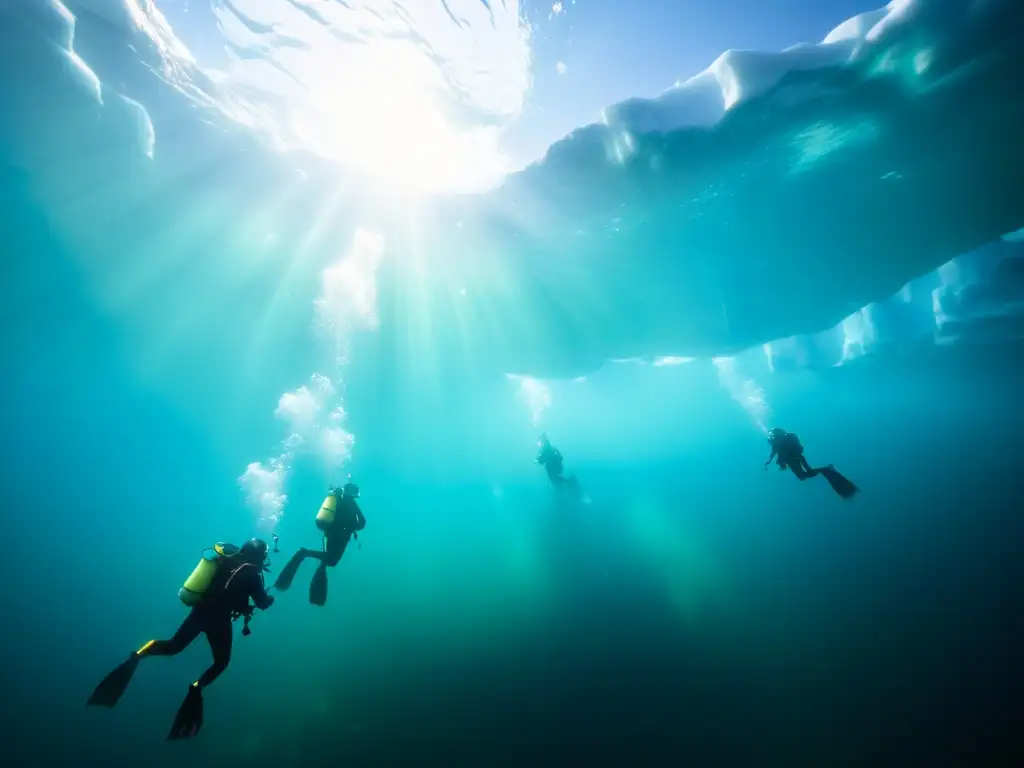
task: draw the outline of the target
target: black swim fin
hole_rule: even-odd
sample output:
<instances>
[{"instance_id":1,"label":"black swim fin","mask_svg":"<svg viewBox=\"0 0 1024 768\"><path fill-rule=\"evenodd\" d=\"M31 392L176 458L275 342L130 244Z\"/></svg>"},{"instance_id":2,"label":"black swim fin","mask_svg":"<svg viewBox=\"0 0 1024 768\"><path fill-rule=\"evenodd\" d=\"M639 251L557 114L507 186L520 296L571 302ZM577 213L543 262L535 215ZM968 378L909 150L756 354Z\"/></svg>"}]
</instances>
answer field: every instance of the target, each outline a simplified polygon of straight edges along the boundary
<instances>
[{"instance_id":1,"label":"black swim fin","mask_svg":"<svg viewBox=\"0 0 1024 768\"><path fill-rule=\"evenodd\" d=\"M830 465L819 470L824 475L835 492L843 498L847 499L851 498L858 493L858 489L856 485L836 470Z\"/></svg>"},{"instance_id":2,"label":"black swim fin","mask_svg":"<svg viewBox=\"0 0 1024 768\"><path fill-rule=\"evenodd\" d=\"M273 586L277 591L285 591L289 588L297 573L298 569L306 557L304 550L300 549L292 557L280 572Z\"/></svg>"},{"instance_id":3,"label":"black swim fin","mask_svg":"<svg viewBox=\"0 0 1024 768\"><path fill-rule=\"evenodd\" d=\"M191 738L197 735L203 726L203 701L201 689L198 684L192 684L184 700L179 709L166 740L177 740Z\"/></svg>"},{"instance_id":4,"label":"black swim fin","mask_svg":"<svg viewBox=\"0 0 1024 768\"><path fill-rule=\"evenodd\" d=\"M327 600L328 584L327 566L321 563L318 567L311 581L309 592L309 600L311 604L319 606L324 606Z\"/></svg>"},{"instance_id":5,"label":"black swim fin","mask_svg":"<svg viewBox=\"0 0 1024 768\"><path fill-rule=\"evenodd\" d=\"M87 702L87 706L99 706L112 708L116 705L130 683L141 658L138 654L132 653L130 657L106 676L95 689Z\"/></svg>"}]
</instances>

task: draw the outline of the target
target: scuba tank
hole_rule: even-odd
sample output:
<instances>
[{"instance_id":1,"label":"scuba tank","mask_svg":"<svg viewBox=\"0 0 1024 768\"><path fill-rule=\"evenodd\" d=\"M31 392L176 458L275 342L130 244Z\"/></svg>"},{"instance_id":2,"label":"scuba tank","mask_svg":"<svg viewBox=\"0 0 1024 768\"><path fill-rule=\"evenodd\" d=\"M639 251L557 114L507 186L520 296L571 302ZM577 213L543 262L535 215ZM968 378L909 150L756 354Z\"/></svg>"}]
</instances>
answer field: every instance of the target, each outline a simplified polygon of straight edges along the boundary
<instances>
[{"instance_id":1,"label":"scuba tank","mask_svg":"<svg viewBox=\"0 0 1024 768\"><path fill-rule=\"evenodd\" d=\"M359 486L349 481L341 488L331 488L328 495L324 500L316 516L316 525L318 529L324 531L333 526L337 514L339 502L345 498L359 498Z\"/></svg>"},{"instance_id":2,"label":"scuba tank","mask_svg":"<svg viewBox=\"0 0 1024 768\"><path fill-rule=\"evenodd\" d=\"M187 607L195 607L208 595L225 559L233 557L239 553L240 549L235 545L217 542L214 547L203 550L201 559L191 574L186 580L178 593L179 598Z\"/></svg>"},{"instance_id":3,"label":"scuba tank","mask_svg":"<svg viewBox=\"0 0 1024 768\"><path fill-rule=\"evenodd\" d=\"M336 516L339 497L338 491L333 489L324 500L316 516L316 524L319 529L324 530L333 525Z\"/></svg>"}]
</instances>

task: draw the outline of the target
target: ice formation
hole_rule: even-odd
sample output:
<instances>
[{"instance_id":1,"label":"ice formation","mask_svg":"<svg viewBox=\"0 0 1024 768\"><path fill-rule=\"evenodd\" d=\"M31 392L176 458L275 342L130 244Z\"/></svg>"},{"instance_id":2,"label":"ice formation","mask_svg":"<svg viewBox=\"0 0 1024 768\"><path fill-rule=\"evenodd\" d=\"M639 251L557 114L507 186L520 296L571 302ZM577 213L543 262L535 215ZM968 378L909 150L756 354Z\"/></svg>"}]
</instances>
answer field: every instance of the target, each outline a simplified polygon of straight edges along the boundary
<instances>
[{"instance_id":1,"label":"ice formation","mask_svg":"<svg viewBox=\"0 0 1024 768\"><path fill-rule=\"evenodd\" d=\"M42 214L76 251L104 255L81 264L105 300L122 307L125 281L144 291L158 280L162 302L186 306L195 284L151 275L155 253L179 243L178 274L207 274L222 264L221 293L230 297L258 275L274 288L257 300L272 303L284 274L308 282L361 225L385 231L396 253L381 269L375 351L380 359L429 348L437 371L573 378L616 358L720 357L769 346L779 366L854 359L902 320L925 311L915 284L951 260L963 266L979 248L1000 248L1001 270L1017 275L1018 257L994 242L1024 226L1024 155L1018 148L1024 129L1024 13L1014 1L901 0L841 24L820 43L796 46L780 53L727 51L704 72L651 99L634 99L607 108L601 119L554 144L544 157L485 194L444 196L422 202L414 227L364 191L362 171L334 167L279 133L270 141L272 102L200 68L151 0L13 0L0 6L0 66L7 75L0 81L0 180L25 192L18 203ZM951 331L968 310L989 320L1019 303L1005 279L994 283L1003 293L968 285L948 268L929 318ZM247 56L273 57L290 44L273 25L249 23ZM485 112L514 111L514 91L497 104L476 105ZM290 5L316 26L313 6L298 1ZM240 253L256 254L244 270L226 264ZM3 225L16 237L20 218L12 214ZM45 257L25 268L46 272Z\"/></svg>"}]
</instances>

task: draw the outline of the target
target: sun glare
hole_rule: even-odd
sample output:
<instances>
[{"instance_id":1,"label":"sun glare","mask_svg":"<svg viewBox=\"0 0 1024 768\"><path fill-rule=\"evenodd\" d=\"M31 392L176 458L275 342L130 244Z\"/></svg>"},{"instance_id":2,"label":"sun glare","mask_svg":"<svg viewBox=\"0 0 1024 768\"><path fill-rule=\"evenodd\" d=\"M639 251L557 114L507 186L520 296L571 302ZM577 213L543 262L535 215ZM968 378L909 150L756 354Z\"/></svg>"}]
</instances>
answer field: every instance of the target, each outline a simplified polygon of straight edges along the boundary
<instances>
[{"instance_id":1,"label":"sun glare","mask_svg":"<svg viewBox=\"0 0 1024 768\"><path fill-rule=\"evenodd\" d=\"M456 125L442 110L437 94L444 86L435 73L423 67L423 58L403 43L372 43L347 56L345 71L358 73L358 77L334 77L326 66L319 82L306 83L321 101L292 114L292 126L297 136L323 156L358 169L377 182L412 194L483 188L498 181L506 171L506 161L498 149L498 129Z\"/></svg>"},{"instance_id":2,"label":"sun glare","mask_svg":"<svg viewBox=\"0 0 1024 768\"><path fill-rule=\"evenodd\" d=\"M220 105L229 116L269 137L274 147L297 150L337 163L339 175L355 169L369 184L413 194L479 190L499 182L510 167L499 146L501 127L520 116L531 81L530 29L517 0L486 4L475 0L352 0L309 4L276 0L236 0L212 5L230 62L224 69L206 71L217 84Z\"/></svg>"}]
</instances>

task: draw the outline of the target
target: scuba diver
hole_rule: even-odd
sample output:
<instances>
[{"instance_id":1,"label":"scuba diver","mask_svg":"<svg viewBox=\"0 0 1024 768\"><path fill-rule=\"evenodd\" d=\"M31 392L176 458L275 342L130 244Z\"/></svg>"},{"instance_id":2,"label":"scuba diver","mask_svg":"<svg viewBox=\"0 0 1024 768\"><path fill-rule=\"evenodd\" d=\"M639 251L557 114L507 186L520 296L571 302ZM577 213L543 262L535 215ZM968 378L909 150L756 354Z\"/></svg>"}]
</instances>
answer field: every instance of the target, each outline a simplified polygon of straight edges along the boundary
<instances>
[{"instance_id":1,"label":"scuba diver","mask_svg":"<svg viewBox=\"0 0 1024 768\"><path fill-rule=\"evenodd\" d=\"M113 708L126 690L141 658L153 656L174 656L183 651L203 632L207 636L214 662L189 688L176 716L167 738L173 740L195 737L203 726L203 705L202 690L211 684L229 665L232 647L232 622L239 617L245 617L243 635L250 634L248 624L254 609L267 610L275 599L266 593L262 574L269 568L267 543L254 537L240 548L231 544L219 543L204 552L199 564L179 591L179 599L192 610L170 640L150 640L108 675L96 688L86 704Z\"/></svg>"},{"instance_id":2,"label":"scuba diver","mask_svg":"<svg viewBox=\"0 0 1024 768\"><path fill-rule=\"evenodd\" d=\"M359 486L349 481L341 488L331 488L316 517L316 525L323 534L323 551L300 548L281 571L274 585L277 590L284 591L289 588L301 564L309 557L320 561L311 581L309 591L309 600L312 605L325 606L328 591L327 568L334 568L343 556L350 538L354 536L358 542L358 532L364 529L366 521L356 500L359 496Z\"/></svg>"},{"instance_id":3,"label":"scuba diver","mask_svg":"<svg viewBox=\"0 0 1024 768\"><path fill-rule=\"evenodd\" d=\"M578 482L574 476L566 477L563 473L563 457L559 450L551 444L545 433L541 433L538 439L539 450L536 458L535 463L544 467L551 483L557 489L568 489L574 492L579 492Z\"/></svg>"},{"instance_id":4,"label":"scuba diver","mask_svg":"<svg viewBox=\"0 0 1024 768\"><path fill-rule=\"evenodd\" d=\"M765 470L774 458L781 470L790 469L796 477L802 481L822 474L833 488L842 498L850 498L858 492L857 487L831 465L812 469L803 453L803 447L796 434L777 428L771 428L768 438L772 451L764 466Z\"/></svg>"}]
</instances>

